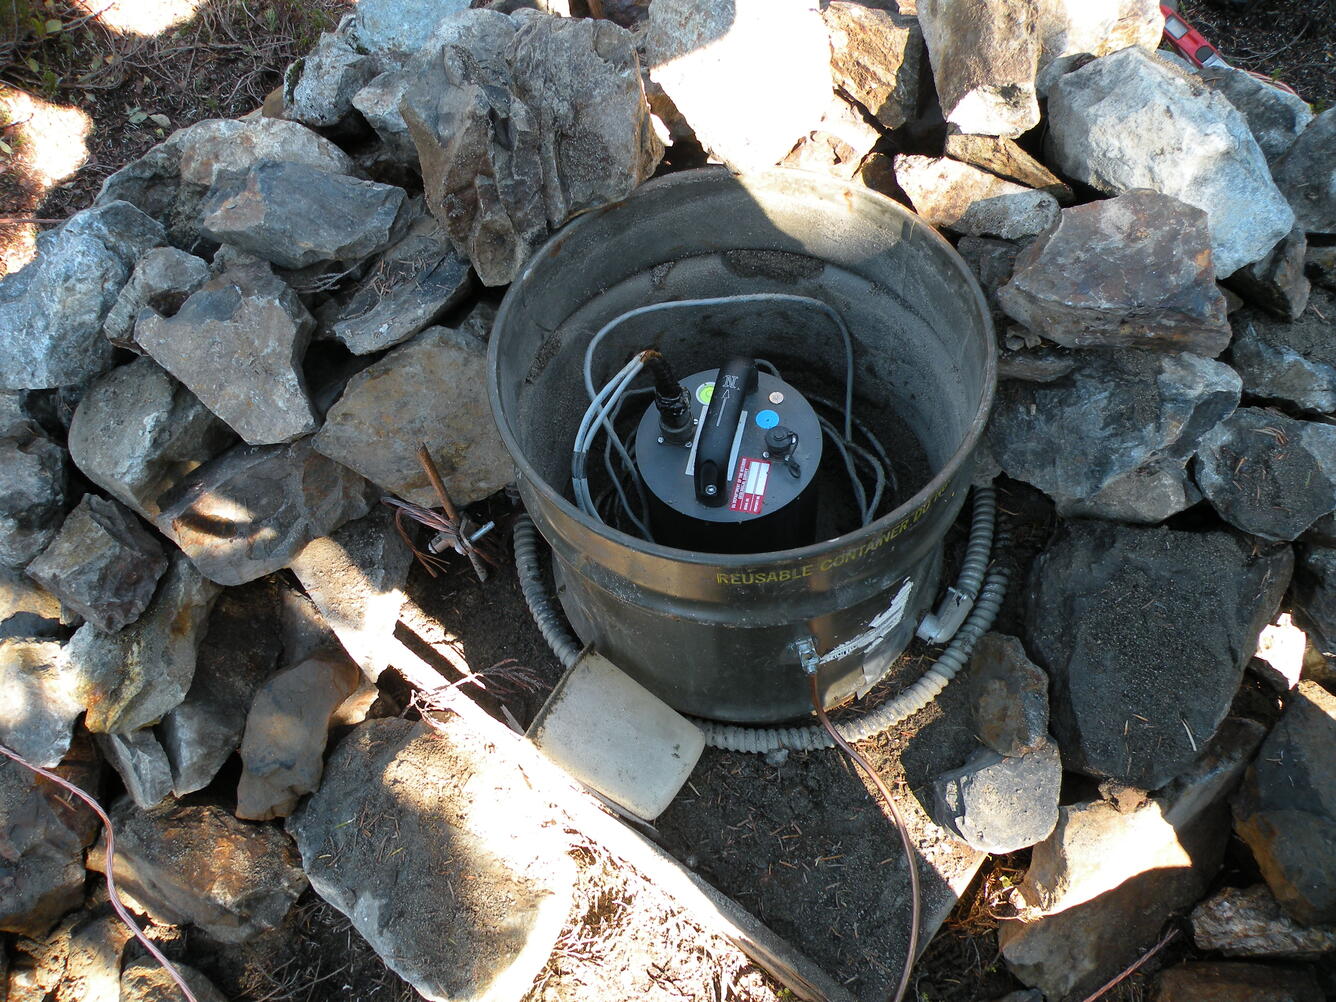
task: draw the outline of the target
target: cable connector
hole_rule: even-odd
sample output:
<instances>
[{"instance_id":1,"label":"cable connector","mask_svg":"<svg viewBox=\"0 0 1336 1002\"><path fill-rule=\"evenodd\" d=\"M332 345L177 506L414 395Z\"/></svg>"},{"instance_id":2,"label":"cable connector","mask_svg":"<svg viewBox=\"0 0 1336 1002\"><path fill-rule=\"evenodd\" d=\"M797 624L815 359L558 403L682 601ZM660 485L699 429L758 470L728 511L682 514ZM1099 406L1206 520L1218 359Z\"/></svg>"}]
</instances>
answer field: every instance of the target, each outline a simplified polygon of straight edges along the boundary
<instances>
[{"instance_id":1,"label":"cable connector","mask_svg":"<svg viewBox=\"0 0 1336 1002\"><path fill-rule=\"evenodd\" d=\"M917 629L916 634L920 640L930 644L944 644L951 640L969 615L973 608L975 598L951 585L947 591L936 611L926 614Z\"/></svg>"},{"instance_id":2,"label":"cable connector","mask_svg":"<svg viewBox=\"0 0 1336 1002\"><path fill-rule=\"evenodd\" d=\"M814 676L817 672L820 662L820 658L816 650L814 639L810 637L806 637L797 641L796 648L800 665L806 674Z\"/></svg>"}]
</instances>

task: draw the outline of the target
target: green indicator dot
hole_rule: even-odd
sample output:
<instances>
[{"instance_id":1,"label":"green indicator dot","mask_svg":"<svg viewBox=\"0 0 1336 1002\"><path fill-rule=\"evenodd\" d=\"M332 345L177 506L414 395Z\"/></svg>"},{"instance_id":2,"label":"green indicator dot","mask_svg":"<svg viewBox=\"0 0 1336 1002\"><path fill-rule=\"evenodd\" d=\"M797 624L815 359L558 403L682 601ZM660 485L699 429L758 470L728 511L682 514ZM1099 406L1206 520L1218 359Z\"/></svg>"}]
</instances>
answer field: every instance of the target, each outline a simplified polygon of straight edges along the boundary
<instances>
[{"instance_id":1,"label":"green indicator dot","mask_svg":"<svg viewBox=\"0 0 1336 1002\"><path fill-rule=\"evenodd\" d=\"M700 384L695 392L696 399L702 404L708 406L711 400L715 383L711 381Z\"/></svg>"}]
</instances>

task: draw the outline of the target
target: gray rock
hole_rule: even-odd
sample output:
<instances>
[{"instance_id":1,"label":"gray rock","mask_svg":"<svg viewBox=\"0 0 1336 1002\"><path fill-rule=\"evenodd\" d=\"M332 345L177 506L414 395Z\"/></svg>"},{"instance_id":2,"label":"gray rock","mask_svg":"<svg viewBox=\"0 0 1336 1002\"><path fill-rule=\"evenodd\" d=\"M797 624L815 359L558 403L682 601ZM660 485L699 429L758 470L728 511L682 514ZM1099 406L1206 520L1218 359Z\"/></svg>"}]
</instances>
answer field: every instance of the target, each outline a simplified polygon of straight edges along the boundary
<instances>
[{"instance_id":1,"label":"gray rock","mask_svg":"<svg viewBox=\"0 0 1336 1002\"><path fill-rule=\"evenodd\" d=\"M38 766L49 768L59 763L70 747L74 725L83 708L77 695L73 678L62 669L60 644L56 641L10 638L0 639L0 706L11 708L0 712L0 741Z\"/></svg>"},{"instance_id":2,"label":"gray rock","mask_svg":"<svg viewBox=\"0 0 1336 1002\"><path fill-rule=\"evenodd\" d=\"M1293 322L1279 321L1254 309L1241 310L1235 321L1235 336L1231 349L1231 362L1243 379L1245 392L1254 397L1282 401L1304 410L1325 413L1336 410L1336 343L1331 322L1322 320L1322 316L1334 316L1328 310L1336 310L1336 296L1316 289L1313 293L1314 308Z\"/></svg>"},{"instance_id":3,"label":"gray rock","mask_svg":"<svg viewBox=\"0 0 1336 1002\"><path fill-rule=\"evenodd\" d=\"M1044 97L1056 80L1091 57L1106 55L1131 46L1138 46L1148 52L1154 52L1162 42L1164 18L1158 3L1152 0L1045 0L1038 7L1038 28L1042 43L1036 85L1039 96Z\"/></svg>"},{"instance_id":4,"label":"gray rock","mask_svg":"<svg viewBox=\"0 0 1336 1002\"><path fill-rule=\"evenodd\" d=\"M285 446L237 447L200 468L161 499L162 510L155 524L185 552L201 573L220 585L240 585L285 567L307 543L366 513L377 496L373 487L352 471L314 451L310 437Z\"/></svg>"},{"instance_id":5,"label":"gray rock","mask_svg":"<svg viewBox=\"0 0 1336 1002\"><path fill-rule=\"evenodd\" d=\"M0 640L9 638L26 639L63 639L66 625L74 625L75 617L63 613L59 601L20 570L0 564Z\"/></svg>"},{"instance_id":6,"label":"gray rock","mask_svg":"<svg viewBox=\"0 0 1336 1002\"><path fill-rule=\"evenodd\" d=\"M151 602L159 580L169 564L159 539L150 533L132 512L116 502L88 494L65 520L56 538L27 569L28 575L59 598L64 604L100 630L114 632L134 622Z\"/></svg>"},{"instance_id":7,"label":"gray rock","mask_svg":"<svg viewBox=\"0 0 1336 1002\"><path fill-rule=\"evenodd\" d=\"M1164 817L1172 826L1183 827L1214 805L1222 803L1239 785L1266 734L1266 728L1254 720L1242 717L1230 716L1225 718L1211 740L1192 764L1157 793L1158 799L1165 804Z\"/></svg>"},{"instance_id":8,"label":"gray rock","mask_svg":"<svg viewBox=\"0 0 1336 1002\"><path fill-rule=\"evenodd\" d=\"M18 271L0 278L0 329L7 333L0 341L0 389L48 388L83 382L111 367L113 348L100 331L140 255L166 241L163 227L130 204L113 202L80 212L37 239L36 259Z\"/></svg>"},{"instance_id":9,"label":"gray rock","mask_svg":"<svg viewBox=\"0 0 1336 1002\"><path fill-rule=\"evenodd\" d=\"M283 85L284 117L314 127L335 126L352 111L352 95L379 73L378 60L358 52L342 34L330 32L322 35L310 53L292 63L285 72Z\"/></svg>"},{"instance_id":10,"label":"gray rock","mask_svg":"<svg viewBox=\"0 0 1336 1002\"><path fill-rule=\"evenodd\" d=\"M1229 344L1231 333L1224 299L1215 282L1211 263L1211 237L1205 213L1172 197L1147 190L1134 190L1110 199L1062 210L1056 227L1041 236L1017 258L1012 280L998 292L998 301L1010 316L1047 338L1068 347L1137 347L1183 350L1214 358Z\"/></svg>"},{"instance_id":11,"label":"gray rock","mask_svg":"<svg viewBox=\"0 0 1336 1002\"><path fill-rule=\"evenodd\" d=\"M1175 197L1206 212L1210 223L1215 274L1222 278L1265 256L1294 227L1294 214L1271 179L1268 165L1241 114L1225 99L1188 74L1181 74L1139 48L1132 47L1098 59L1060 78L1051 89L1048 107L1050 161L1062 174L1112 194L1145 187Z\"/></svg>"},{"instance_id":12,"label":"gray rock","mask_svg":"<svg viewBox=\"0 0 1336 1002\"><path fill-rule=\"evenodd\" d=\"M1014 757L1003 757L988 749L980 749L959 769L939 775L933 782L935 820L974 848L984 852L1007 853L1033 845L1050 835L1057 821L1062 768L1057 746L1045 741L1039 748Z\"/></svg>"},{"instance_id":13,"label":"gray rock","mask_svg":"<svg viewBox=\"0 0 1336 1002\"><path fill-rule=\"evenodd\" d=\"M492 420L485 388L485 348L462 332L432 327L353 377L314 438L315 448L403 499L430 507L440 505L415 454L420 443L428 445L455 505L467 505L490 495L513 479L513 465ZM435 388L429 395L417 391L423 384Z\"/></svg>"},{"instance_id":14,"label":"gray rock","mask_svg":"<svg viewBox=\"0 0 1336 1002\"><path fill-rule=\"evenodd\" d=\"M1043 994L1037 990L1024 990L1009 993L994 1002L1045 1002Z\"/></svg>"},{"instance_id":15,"label":"gray rock","mask_svg":"<svg viewBox=\"0 0 1336 1002\"><path fill-rule=\"evenodd\" d=\"M1217 809L1180 830L1164 822L1156 803L1127 815L1106 803L1060 808L1060 821L1052 836L1033 850L1031 870L1021 888L1024 894L1037 867L1051 874L1046 858L1060 864L1059 874L1080 880L1062 885L1065 907L1003 922L998 929L999 950L1013 974L1051 999L1081 999L1123 970L1155 942L1169 916L1198 900L1218 868L1227 838Z\"/></svg>"},{"instance_id":16,"label":"gray rock","mask_svg":"<svg viewBox=\"0 0 1336 1002\"><path fill-rule=\"evenodd\" d=\"M1284 320L1295 321L1304 313L1311 291L1310 283L1304 272L1306 249L1306 239L1302 230L1297 227L1269 253L1259 261L1241 269L1229 278L1230 287L1247 301L1258 305Z\"/></svg>"},{"instance_id":17,"label":"gray rock","mask_svg":"<svg viewBox=\"0 0 1336 1002\"><path fill-rule=\"evenodd\" d=\"M124 734L100 734L96 736L98 746L104 757L120 776L131 799L142 809L154 808L172 793L172 775L166 753L150 727Z\"/></svg>"},{"instance_id":18,"label":"gray rock","mask_svg":"<svg viewBox=\"0 0 1336 1002\"><path fill-rule=\"evenodd\" d=\"M1017 350L1000 355L998 363L998 380L1015 380L1044 383L1053 382L1070 374L1077 366L1078 360L1070 354L1051 350Z\"/></svg>"},{"instance_id":19,"label":"gray rock","mask_svg":"<svg viewBox=\"0 0 1336 1002\"><path fill-rule=\"evenodd\" d=\"M1011 279L1017 257L1024 247L1023 243L970 236L961 236L957 244L957 251L965 260L979 280L993 316L995 328L1002 330L1009 321L997 300L997 291ZM1025 377L1012 374L1004 375L999 370L999 379ZM1064 371L1070 371L1073 365L1067 365Z\"/></svg>"},{"instance_id":20,"label":"gray rock","mask_svg":"<svg viewBox=\"0 0 1336 1002\"><path fill-rule=\"evenodd\" d=\"M827 31L816 5L740 0L724 6L707 0L656 0L651 5L645 40L646 61L652 80L661 87L687 121L706 150L736 171L763 169L774 165L822 118L832 83L831 49Z\"/></svg>"},{"instance_id":21,"label":"gray rock","mask_svg":"<svg viewBox=\"0 0 1336 1002\"><path fill-rule=\"evenodd\" d=\"M392 635L404 601L404 588L413 560L412 552L395 528L392 512L383 505L374 511L305 546L291 561L291 569L317 609L318 628L327 631L331 629L350 657L370 679L376 678L384 666L384 642ZM290 664L304 657L285 647L285 657ZM308 650L318 649L303 643Z\"/></svg>"},{"instance_id":22,"label":"gray rock","mask_svg":"<svg viewBox=\"0 0 1336 1002\"><path fill-rule=\"evenodd\" d=\"M1202 67L1196 71L1209 86L1225 96L1244 116L1255 139L1269 162L1274 164L1293 144L1313 120L1314 116L1310 107L1302 98L1265 83L1245 71L1229 67Z\"/></svg>"},{"instance_id":23,"label":"gray rock","mask_svg":"<svg viewBox=\"0 0 1336 1002\"><path fill-rule=\"evenodd\" d=\"M1048 383L1008 381L999 386L987 438L994 456L1009 476L1028 482L1052 496L1063 513L1081 509L1123 519L1157 523L1190 503L1184 467L1204 434L1235 410L1242 383L1225 364L1190 354L1122 351L1094 354L1079 360L1070 374Z\"/></svg>"},{"instance_id":24,"label":"gray rock","mask_svg":"<svg viewBox=\"0 0 1336 1002\"><path fill-rule=\"evenodd\" d=\"M358 48L389 59L405 59L426 46L442 22L470 8L469 0L365 0L358 5L346 29L350 41Z\"/></svg>"},{"instance_id":25,"label":"gray rock","mask_svg":"<svg viewBox=\"0 0 1336 1002\"><path fill-rule=\"evenodd\" d=\"M171 246L152 249L139 260L108 314L103 326L103 334L117 347L136 349L134 330L136 320L142 310L148 309L162 316L173 316L190 294L212 277L208 264L200 258Z\"/></svg>"},{"instance_id":26,"label":"gray rock","mask_svg":"<svg viewBox=\"0 0 1336 1002\"><path fill-rule=\"evenodd\" d=\"M472 286L470 266L456 255L444 230L432 216L423 216L414 223L407 234L372 263L367 273L350 292L330 300L319 313L320 324L356 355L371 354L399 344L430 326L461 302Z\"/></svg>"},{"instance_id":27,"label":"gray rock","mask_svg":"<svg viewBox=\"0 0 1336 1002\"><path fill-rule=\"evenodd\" d=\"M279 829L238 821L221 808L213 805L188 806L171 800L149 811L138 810L126 797L110 810L116 837L114 873L117 886L159 924L192 925L221 943L239 943L278 927L307 884L290 840ZM106 872L105 835L89 855L88 866L98 872Z\"/></svg>"},{"instance_id":28,"label":"gray rock","mask_svg":"<svg viewBox=\"0 0 1336 1002\"><path fill-rule=\"evenodd\" d=\"M1336 509L1336 426L1300 421L1269 410L1241 407L1202 438L1194 464L1195 478L1204 495L1227 522L1245 531L1267 539L1292 541L1320 517Z\"/></svg>"},{"instance_id":29,"label":"gray rock","mask_svg":"<svg viewBox=\"0 0 1336 1002\"><path fill-rule=\"evenodd\" d=\"M1028 658L1020 641L1014 637L989 632L975 644L967 674L975 734L987 746L999 755L1015 757L1037 749L1047 741L1048 721L1048 677Z\"/></svg>"},{"instance_id":30,"label":"gray rock","mask_svg":"<svg viewBox=\"0 0 1336 1002\"><path fill-rule=\"evenodd\" d=\"M1336 234L1336 109L1327 109L1312 122L1274 166L1275 179L1294 211L1298 226L1308 233Z\"/></svg>"},{"instance_id":31,"label":"gray rock","mask_svg":"<svg viewBox=\"0 0 1336 1002\"><path fill-rule=\"evenodd\" d=\"M1159 976L1152 1002L1320 1002L1327 997L1310 969L1233 962L1189 962L1166 970Z\"/></svg>"},{"instance_id":32,"label":"gray rock","mask_svg":"<svg viewBox=\"0 0 1336 1002\"><path fill-rule=\"evenodd\" d=\"M1272 621L1291 574L1293 559L1290 547L1266 548L1227 532L1189 532L1158 528L1138 528L1091 521L1068 522L1034 565L1027 617L1027 647L1050 678L1050 724L1067 768L1119 780L1147 790L1161 786L1194 762L1226 715L1263 626Z\"/></svg>"},{"instance_id":33,"label":"gray rock","mask_svg":"<svg viewBox=\"0 0 1336 1002\"><path fill-rule=\"evenodd\" d=\"M171 244L190 251L200 242L200 202L219 178L243 173L259 162L296 163L335 173L356 173L352 160L334 144L296 122L261 117L242 120L208 119L176 132L135 161L108 177L94 203L97 207L118 199L125 199L165 225Z\"/></svg>"},{"instance_id":34,"label":"gray rock","mask_svg":"<svg viewBox=\"0 0 1336 1002\"><path fill-rule=\"evenodd\" d=\"M1336 952L1336 925L1302 926L1284 913L1265 883L1246 888L1225 887L1199 905L1192 911L1191 920L1194 942L1199 949L1236 957L1313 959L1320 955Z\"/></svg>"},{"instance_id":35,"label":"gray rock","mask_svg":"<svg viewBox=\"0 0 1336 1002\"><path fill-rule=\"evenodd\" d=\"M169 762L173 792L179 797L207 786L240 743L252 701L261 683L275 671L282 646L278 589L271 579L265 579L224 591L212 609L204 639L197 653L195 673L189 690L182 703L166 714L158 728L158 736Z\"/></svg>"},{"instance_id":36,"label":"gray rock","mask_svg":"<svg viewBox=\"0 0 1336 1002\"><path fill-rule=\"evenodd\" d=\"M293 290L272 274L266 264L232 267L193 293L173 318L147 317L137 326L136 337L141 346L252 446L290 442L319 426L307 394L301 363L315 323Z\"/></svg>"},{"instance_id":37,"label":"gray rock","mask_svg":"<svg viewBox=\"0 0 1336 1002\"><path fill-rule=\"evenodd\" d=\"M181 479L237 441L231 429L208 410L190 390L176 381L152 359L142 358L107 373L94 382L78 405L70 426L68 443L72 460L86 477L147 519L154 519L159 512L157 499Z\"/></svg>"},{"instance_id":38,"label":"gray rock","mask_svg":"<svg viewBox=\"0 0 1336 1002\"><path fill-rule=\"evenodd\" d=\"M1336 550L1327 545L1300 546L1292 594L1292 600L1295 619L1309 635L1311 642L1322 652L1336 652Z\"/></svg>"},{"instance_id":39,"label":"gray rock","mask_svg":"<svg viewBox=\"0 0 1336 1002\"><path fill-rule=\"evenodd\" d=\"M34 559L56 535L66 501L67 479L67 460L65 450L45 436L35 424L29 423L12 429L16 434L0 440L0 563L10 567L23 567Z\"/></svg>"},{"instance_id":40,"label":"gray rock","mask_svg":"<svg viewBox=\"0 0 1336 1002\"><path fill-rule=\"evenodd\" d=\"M131 935L130 931L117 916L109 914L89 919L72 929L68 949L68 956L56 997L58 1002L119 1002L122 952Z\"/></svg>"},{"instance_id":41,"label":"gray rock","mask_svg":"<svg viewBox=\"0 0 1336 1002\"><path fill-rule=\"evenodd\" d=\"M119 975L119 1002L177 1002L181 997L180 988L162 966L151 960L130 964ZM173 966L189 987L198 1002L227 1002L226 998L203 974L186 964L174 960Z\"/></svg>"},{"instance_id":42,"label":"gray rock","mask_svg":"<svg viewBox=\"0 0 1336 1002\"><path fill-rule=\"evenodd\" d=\"M297 269L328 262L355 263L384 249L392 241L405 197L403 189L293 163L261 163L236 179L223 179L211 189L201 208L201 232L210 238L255 255L284 268Z\"/></svg>"},{"instance_id":43,"label":"gray rock","mask_svg":"<svg viewBox=\"0 0 1336 1002\"><path fill-rule=\"evenodd\" d=\"M63 914L82 903L84 883L81 840L56 811L51 798L38 787L34 776L21 766L6 759L0 762L0 842L6 849L0 857L0 930L32 937L42 937Z\"/></svg>"},{"instance_id":44,"label":"gray rock","mask_svg":"<svg viewBox=\"0 0 1336 1002\"><path fill-rule=\"evenodd\" d=\"M400 719L370 721L358 727L331 755L321 787L288 822L315 891L345 914L391 969L427 998L512 997L529 989L566 920L574 871L563 829L551 824L550 808L524 781L520 772L501 749L489 748L457 717L443 721L441 732ZM460 908L450 889L467 888L470 899L506 901L505 910ZM380 818L370 839L346 819L358 816ZM495 819L502 804L508 838L496 838ZM439 948L443 940L455 944L448 954Z\"/></svg>"},{"instance_id":45,"label":"gray rock","mask_svg":"<svg viewBox=\"0 0 1336 1002\"><path fill-rule=\"evenodd\" d=\"M896 10L883 10L847 0L832 0L823 12L831 44L831 70L834 83L886 128L893 129L918 116L919 80L924 50L923 36L916 17L901 14Z\"/></svg>"},{"instance_id":46,"label":"gray rock","mask_svg":"<svg viewBox=\"0 0 1336 1002\"><path fill-rule=\"evenodd\" d=\"M340 641L323 617L313 601L299 590L285 587L280 592L280 611L282 646L282 655L285 662L291 664L298 663L316 655L339 651L341 647Z\"/></svg>"},{"instance_id":47,"label":"gray rock","mask_svg":"<svg viewBox=\"0 0 1336 1002\"><path fill-rule=\"evenodd\" d=\"M400 106L418 152L427 203L459 251L471 261L485 285L500 285L511 281L548 232L578 212L621 199L652 173L663 152L651 126L632 35L608 21L528 17L521 24L493 11L476 10L449 24L455 37L412 68L414 78ZM800 133L794 133L774 159L786 154Z\"/></svg>"},{"instance_id":48,"label":"gray rock","mask_svg":"<svg viewBox=\"0 0 1336 1002\"><path fill-rule=\"evenodd\" d=\"M361 673L352 661L341 654L313 658L278 673L260 686L251 705L241 746L243 769L237 793L237 817L261 821L290 815L301 797L319 788L328 731L336 710L358 687Z\"/></svg>"},{"instance_id":49,"label":"gray rock","mask_svg":"<svg viewBox=\"0 0 1336 1002\"><path fill-rule=\"evenodd\" d=\"M1329 769L1331 748L1336 740L1336 697L1316 682L1301 679L1289 698L1282 718L1265 740L1234 803L1235 828L1251 850L1268 885L1285 912L1304 925L1336 923L1336 856L1330 850L1336 842L1336 778Z\"/></svg>"},{"instance_id":50,"label":"gray rock","mask_svg":"<svg viewBox=\"0 0 1336 1002\"><path fill-rule=\"evenodd\" d=\"M351 100L352 105L375 131L392 158L399 162L416 166L417 152L399 107L405 92L412 80L411 74L405 70L392 70L378 75L355 93Z\"/></svg>"},{"instance_id":51,"label":"gray rock","mask_svg":"<svg viewBox=\"0 0 1336 1002\"><path fill-rule=\"evenodd\" d=\"M208 615L219 589L201 576L183 555L176 555L149 606L135 622L116 633L106 633L89 624L80 627L64 650L64 671L73 675L81 703L88 709L84 725L94 733L128 733L154 723L184 699L194 674L196 654Z\"/></svg>"},{"instance_id":52,"label":"gray rock","mask_svg":"<svg viewBox=\"0 0 1336 1002\"><path fill-rule=\"evenodd\" d=\"M781 166L828 174L847 179L855 176L863 163L881 137L881 133L866 120L865 113L850 103L838 93L831 92L826 113L813 129L800 138L796 146L781 162Z\"/></svg>"},{"instance_id":53,"label":"gray rock","mask_svg":"<svg viewBox=\"0 0 1336 1002\"><path fill-rule=\"evenodd\" d=\"M986 171L1025 187L1047 192L1064 205L1076 200L1071 188L1018 145L1015 141L1002 137L969 135L953 131L947 134L944 152L950 158Z\"/></svg>"},{"instance_id":54,"label":"gray rock","mask_svg":"<svg viewBox=\"0 0 1336 1002\"><path fill-rule=\"evenodd\" d=\"M947 121L966 133L1016 137L1037 125L1040 118L1035 83L1041 49L1037 5L1006 0L980 0L965 6L945 0L919 0L918 13L927 47L941 107Z\"/></svg>"},{"instance_id":55,"label":"gray rock","mask_svg":"<svg viewBox=\"0 0 1336 1002\"><path fill-rule=\"evenodd\" d=\"M928 222L965 235L998 237L1013 240L1036 235L1046 230L1058 220L1060 210L1056 199L1046 192L1028 189L971 166L950 159L898 154L895 159L895 176L899 185L909 197L915 210Z\"/></svg>"}]
</instances>

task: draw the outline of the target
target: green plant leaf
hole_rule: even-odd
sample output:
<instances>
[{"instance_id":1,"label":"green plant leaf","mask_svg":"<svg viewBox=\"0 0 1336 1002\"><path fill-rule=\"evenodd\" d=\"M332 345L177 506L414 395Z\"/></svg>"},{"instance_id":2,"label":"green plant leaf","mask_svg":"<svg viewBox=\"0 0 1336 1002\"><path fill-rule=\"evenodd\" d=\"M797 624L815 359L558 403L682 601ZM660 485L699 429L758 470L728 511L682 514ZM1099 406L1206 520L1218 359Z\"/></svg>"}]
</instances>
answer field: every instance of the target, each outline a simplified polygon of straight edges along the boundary
<instances>
[{"instance_id":1,"label":"green plant leaf","mask_svg":"<svg viewBox=\"0 0 1336 1002\"><path fill-rule=\"evenodd\" d=\"M64 26L61 20L53 18L45 21L44 28L46 34L55 34L61 31Z\"/></svg>"},{"instance_id":2,"label":"green plant leaf","mask_svg":"<svg viewBox=\"0 0 1336 1002\"><path fill-rule=\"evenodd\" d=\"M3 151L7 155L13 155L13 148L6 142L4 140L0 140L0 151Z\"/></svg>"},{"instance_id":3,"label":"green plant leaf","mask_svg":"<svg viewBox=\"0 0 1336 1002\"><path fill-rule=\"evenodd\" d=\"M171 123L169 117L163 114L157 113L148 116L149 120L164 129L170 126Z\"/></svg>"}]
</instances>

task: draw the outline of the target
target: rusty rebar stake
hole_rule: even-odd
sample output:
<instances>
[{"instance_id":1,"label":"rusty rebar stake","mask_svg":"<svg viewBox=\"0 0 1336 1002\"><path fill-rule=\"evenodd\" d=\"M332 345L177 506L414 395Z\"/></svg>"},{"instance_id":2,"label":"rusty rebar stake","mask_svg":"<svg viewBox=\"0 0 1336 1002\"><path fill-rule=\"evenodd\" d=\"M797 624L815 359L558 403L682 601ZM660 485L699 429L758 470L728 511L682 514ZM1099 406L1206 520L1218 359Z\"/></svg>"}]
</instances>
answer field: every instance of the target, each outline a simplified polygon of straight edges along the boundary
<instances>
[{"instance_id":1,"label":"rusty rebar stake","mask_svg":"<svg viewBox=\"0 0 1336 1002\"><path fill-rule=\"evenodd\" d=\"M426 444L420 443L417 452L417 458L440 501L442 509L448 520L456 526L458 544L456 548L466 556L480 581L485 582L489 577L488 569L475 551L469 538L469 526L467 518L461 515L453 503Z\"/></svg>"}]
</instances>

